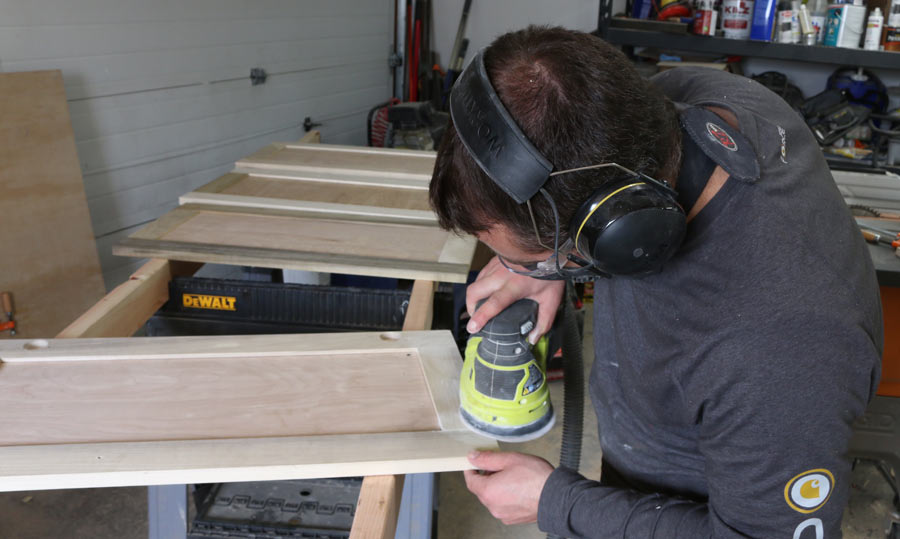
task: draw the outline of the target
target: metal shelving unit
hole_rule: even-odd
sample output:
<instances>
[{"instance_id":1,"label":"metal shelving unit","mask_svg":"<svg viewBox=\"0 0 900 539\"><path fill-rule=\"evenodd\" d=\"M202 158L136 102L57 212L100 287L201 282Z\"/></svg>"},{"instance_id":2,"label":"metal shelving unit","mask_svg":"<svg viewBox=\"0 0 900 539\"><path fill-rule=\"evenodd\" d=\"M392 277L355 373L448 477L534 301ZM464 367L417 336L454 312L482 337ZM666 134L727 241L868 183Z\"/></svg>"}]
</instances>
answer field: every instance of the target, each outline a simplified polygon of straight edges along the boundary
<instances>
[{"instance_id":1,"label":"metal shelving unit","mask_svg":"<svg viewBox=\"0 0 900 539\"><path fill-rule=\"evenodd\" d=\"M617 45L652 47L673 51L742 56L841 65L851 65L869 68L900 69L900 52L871 51L833 47L811 46L743 40L736 40L717 37L643 30L617 27L612 17L612 0L601 0L598 23L598 34L609 42Z\"/></svg>"},{"instance_id":2,"label":"metal shelving unit","mask_svg":"<svg viewBox=\"0 0 900 539\"><path fill-rule=\"evenodd\" d=\"M867 68L900 69L900 52L872 51L833 47L813 46L730 39L719 37L668 33L621 28L609 27L603 37L611 43L623 45L652 47L674 51L755 57L828 64L861 66Z\"/></svg>"}]
</instances>

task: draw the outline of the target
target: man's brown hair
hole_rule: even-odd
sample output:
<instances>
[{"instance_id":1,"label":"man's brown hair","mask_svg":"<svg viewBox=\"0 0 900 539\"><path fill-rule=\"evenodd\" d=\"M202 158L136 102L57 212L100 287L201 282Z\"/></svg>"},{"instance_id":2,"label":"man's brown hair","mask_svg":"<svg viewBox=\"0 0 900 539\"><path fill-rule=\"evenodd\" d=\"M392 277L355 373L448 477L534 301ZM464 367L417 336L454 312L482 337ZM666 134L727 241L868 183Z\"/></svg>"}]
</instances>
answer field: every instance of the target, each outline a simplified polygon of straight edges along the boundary
<instances>
[{"instance_id":1,"label":"man's brown hair","mask_svg":"<svg viewBox=\"0 0 900 539\"><path fill-rule=\"evenodd\" d=\"M676 111L672 102L640 76L623 54L602 40L589 34L553 27L531 27L500 36L485 50L484 61L489 77L503 104L532 143L554 166L557 171L612 161L659 179L675 179L680 154L680 133ZM527 206L518 204L486 175L468 153L451 122L440 146L429 191L430 201L442 227L472 234L485 231L497 224L505 225L514 233L514 242L526 252L540 252ZM553 198L559 211L561 243L568 237L567 226L578 207L597 189L616 175L616 171L601 169L550 177L544 187ZM531 202L541 240L546 245L553 245L554 225L552 210L543 196L535 196Z\"/></svg>"}]
</instances>

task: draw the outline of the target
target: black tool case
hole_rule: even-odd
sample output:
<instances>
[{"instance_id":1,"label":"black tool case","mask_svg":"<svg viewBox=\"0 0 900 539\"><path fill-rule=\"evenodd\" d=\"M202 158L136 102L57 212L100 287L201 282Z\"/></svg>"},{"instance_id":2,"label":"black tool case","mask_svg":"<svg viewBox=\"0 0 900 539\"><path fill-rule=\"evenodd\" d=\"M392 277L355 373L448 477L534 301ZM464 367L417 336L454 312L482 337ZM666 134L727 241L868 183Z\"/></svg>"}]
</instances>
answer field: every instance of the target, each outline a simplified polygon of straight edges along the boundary
<instances>
[{"instance_id":1,"label":"black tool case","mask_svg":"<svg viewBox=\"0 0 900 539\"><path fill-rule=\"evenodd\" d=\"M188 539L227 538L268 538L343 539L349 535L363 478L340 478L281 481L226 483L214 485L204 499L190 528Z\"/></svg>"},{"instance_id":2,"label":"black tool case","mask_svg":"<svg viewBox=\"0 0 900 539\"><path fill-rule=\"evenodd\" d=\"M410 297L410 290L367 289L350 287L306 285L191 277L187 278L179 277L171 281L169 287L169 301L146 323L147 336L224 335L395 330L401 328Z\"/></svg>"}]
</instances>

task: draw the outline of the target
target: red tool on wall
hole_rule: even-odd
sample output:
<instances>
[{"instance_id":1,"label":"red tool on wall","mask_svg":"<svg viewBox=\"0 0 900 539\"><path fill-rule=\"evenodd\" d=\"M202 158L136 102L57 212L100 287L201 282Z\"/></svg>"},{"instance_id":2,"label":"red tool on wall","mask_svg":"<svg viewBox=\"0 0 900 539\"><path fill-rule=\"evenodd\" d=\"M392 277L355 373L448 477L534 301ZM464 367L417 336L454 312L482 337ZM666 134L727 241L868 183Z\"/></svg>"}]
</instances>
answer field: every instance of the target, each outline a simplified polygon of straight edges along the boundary
<instances>
[{"instance_id":1,"label":"red tool on wall","mask_svg":"<svg viewBox=\"0 0 900 539\"><path fill-rule=\"evenodd\" d=\"M0 323L0 332L9 330L10 334L14 336L16 333L16 323L14 319L14 313L11 292L2 292L0 295L0 305L2 305L2 310L5 314L7 318L7 322Z\"/></svg>"}]
</instances>

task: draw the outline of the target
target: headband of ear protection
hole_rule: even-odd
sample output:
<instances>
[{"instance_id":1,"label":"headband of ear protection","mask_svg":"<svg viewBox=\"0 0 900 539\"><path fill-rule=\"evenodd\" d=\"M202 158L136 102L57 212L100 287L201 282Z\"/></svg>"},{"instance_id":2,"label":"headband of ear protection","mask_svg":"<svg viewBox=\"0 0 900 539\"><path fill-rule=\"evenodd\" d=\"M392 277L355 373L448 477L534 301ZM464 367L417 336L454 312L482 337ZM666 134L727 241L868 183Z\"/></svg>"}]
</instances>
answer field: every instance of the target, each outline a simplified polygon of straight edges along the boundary
<instances>
[{"instance_id":1,"label":"headband of ear protection","mask_svg":"<svg viewBox=\"0 0 900 539\"><path fill-rule=\"evenodd\" d=\"M637 275L657 271L676 252L682 241L686 227L684 212L676 201L677 193L662 182L615 165L624 173L595 191L579 208L568 225L568 230L577 251L586 261L604 273L615 275ZM460 140L481 169L505 192L521 205L540 191L550 176L553 166L532 144L500 101L487 75L482 51L478 52L456 81L450 96L450 113Z\"/></svg>"}]
</instances>

